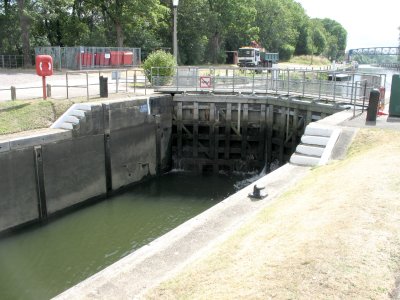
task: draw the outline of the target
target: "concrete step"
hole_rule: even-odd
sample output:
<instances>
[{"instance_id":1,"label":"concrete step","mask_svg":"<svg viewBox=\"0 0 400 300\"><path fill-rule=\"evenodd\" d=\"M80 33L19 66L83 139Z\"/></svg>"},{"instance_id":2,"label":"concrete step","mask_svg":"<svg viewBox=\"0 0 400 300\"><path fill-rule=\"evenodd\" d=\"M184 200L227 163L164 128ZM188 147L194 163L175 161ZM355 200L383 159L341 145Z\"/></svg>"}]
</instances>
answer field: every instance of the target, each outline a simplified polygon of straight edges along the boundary
<instances>
[{"instance_id":1,"label":"concrete step","mask_svg":"<svg viewBox=\"0 0 400 300\"><path fill-rule=\"evenodd\" d=\"M91 105L89 104L81 103L77 103L75 107L78 110L91 111Z\"/></svg>"},{"instance_id":2,"label":"concrete step","mask_svg":"<svg viewBox=\"0 0 400 300\"><path fill-rule=\"evenodd\" d=\"M84 110L74 109L76 110L72 110L69 115L72 116L81 117L85 117L85 112Z\"/></svg>"},{"instance_id":3,"label":"concrete step","mask_svg":"<svg viewBox=\"0 0 400 300\"><path fill-rule=\"evenodd\" d=\"M73 123L65 122L61 124L60 128L70 130L74 129L73 128Z\"/></svg>"},{"instance_id":4,"label":"concrete step","mask_svg":"<svg viewBox=\"0 0 400 300\"><path fill-rule=\"evenodd\" d=\"M311 145L310 145L301 144L296 147L296 153L302 154L310 156L321 157L325 148L323 147Z\"/></svg>"},{"instance_id":5,"label":"concrete step","mask_svg":"<svg viewBox=\"0 0 400 300\"><path fill-rule=\"evenodd\" d=\"M72 123L76 124L79 123L79 118L76 117L76 116L68 115L70 116L66 116L65 121L65 122Z\"/></svg>"},{"instance_id":6,"label":"concrete step","mask_svg":"<svg viewBox=\"0 0 400 300\"><path fill-rule=\"evenodd\" d=\"M301 142L305 144L315 145L326 146L329 140L329 137L319 136L307 135L303 135L301 138Z\"/></svg>"},{"instance_id":7,"label":"concrete step","mask_svg":"<svg viewBox=\"0 0 400 300\"><path fill-rule=\"evenodd\" d=\"M312 156L297 154L299 153L294 153L291 157L289 162L297 165L310 166L314 166L318 165L320 159L321 158Z\"/></svg>"},{"instance_id":8,"label":"concrete step","mask_svg":"<svg viewBox=\"0 0 400 300\"><path fill-rule=\"evenodd\" d=\"M324 126L318 125L320 124L315 124L315 125L312 123L306 127L304 135L316 136L329 137L330 137L334 129L330 127Z\"/></svg>"}]
</instances>

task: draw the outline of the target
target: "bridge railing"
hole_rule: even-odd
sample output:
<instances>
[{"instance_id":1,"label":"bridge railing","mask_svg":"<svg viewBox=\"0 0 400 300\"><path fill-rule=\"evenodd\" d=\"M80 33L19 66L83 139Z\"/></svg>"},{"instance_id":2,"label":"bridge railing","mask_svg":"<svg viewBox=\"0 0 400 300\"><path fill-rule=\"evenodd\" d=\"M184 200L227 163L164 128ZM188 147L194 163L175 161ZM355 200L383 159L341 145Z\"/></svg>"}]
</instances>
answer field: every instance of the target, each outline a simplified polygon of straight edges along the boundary
<instances>
[{"instance_id":1,"label":"bridge railing","mask_svg":"<svg viewBox=\"0 0 400 300\"><path fill-rule=\"evenodd\" d=\"M173 68L151 68L150 80L155 91L172 93L179 92L210 92L233 93L269 93L291 95L299 97L310 97L316 100L322 100L327 99L339 102L352 103L363 101L371 89L384 86L385 74L375 74L359 73L352 71L335 71L328 69L292 69L262 68L258 69L250 68L220 67L175 67Z\"/></svg>"}]
</instances>

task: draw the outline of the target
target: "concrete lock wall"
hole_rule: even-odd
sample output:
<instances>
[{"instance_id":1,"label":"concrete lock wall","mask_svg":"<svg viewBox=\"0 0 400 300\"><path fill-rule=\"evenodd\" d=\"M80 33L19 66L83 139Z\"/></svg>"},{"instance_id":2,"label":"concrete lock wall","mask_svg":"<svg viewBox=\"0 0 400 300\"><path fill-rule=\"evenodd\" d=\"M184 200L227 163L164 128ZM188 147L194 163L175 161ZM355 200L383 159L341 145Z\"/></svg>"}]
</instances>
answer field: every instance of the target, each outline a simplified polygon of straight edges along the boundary
<instances>
[{"instance_id":1,"label":"concrete lock wall","mask_svg":"<svg viewBox=\"0 0 400 300\"><path fill-rule=\"evenodd\" d=\"M0 168L1 172L0 181L0 231L24 223L32 221L38 218L38 205L35 181L35 172L33 154L32 149L16 149L18 150L4 152L0 153Z\"/></svg>"},{"instance_id":2,"label":"concrete lock wall","mask_svg":"<svg viewBox=\"0 0 400 300\"><path fill-rule=\"evenodd\" d=\"M150 176L155 176L170 168L171 164L170 158L172 123L172 97L167 95L147 99L116 101L105 103L93 103L80 119L78 124L74 124L73 130L49 129L37 135L0 141L0 169L2 173L0 180L0 233L30 222L38 221L66 209L83 203L91 199L103 198L121 188L138 182Z\"/></svg>"}]
</instances>

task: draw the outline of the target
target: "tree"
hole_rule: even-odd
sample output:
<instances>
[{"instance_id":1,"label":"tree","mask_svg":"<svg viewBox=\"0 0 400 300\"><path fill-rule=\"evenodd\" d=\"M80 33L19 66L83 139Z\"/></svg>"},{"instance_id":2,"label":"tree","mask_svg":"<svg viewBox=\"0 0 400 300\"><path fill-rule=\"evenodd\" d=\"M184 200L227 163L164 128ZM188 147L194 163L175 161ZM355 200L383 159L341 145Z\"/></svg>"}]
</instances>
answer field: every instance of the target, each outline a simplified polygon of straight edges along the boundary
<instances>
[{"instance_id":1,"label":"tree","mask_svg":"<svg viewBox=\"0 0 400 300\"><path fill-rule=\"evenodd\" d=\"M337 59L341 56L343 56L346 48L347 40L347 31L343 28L341 24L336 21L331 19L326 18L321 20L327 34L327 39L328 43L326 51L326 55L332 60Z\"/></svg>"},{"instance_id":2,"label":"tree","mask_svg":"<svg viewBox=\"0 0 400 300\"><path fill-rule=\"evenodd\" d=\"M278 52L284 48L287 48L287 45L295 46L300 35L301 26L308 18L300 5L292 0L256 0L257 13L256 24L258 26L260 33L260 43L269 51L274 52Z\"/></svg>"},{"instance_id":3,"label":"tree","mask_svg":"<svg viewBox=\"0 0 400 300\"><path fill-rule=\"evenodd\" d=\"M24 58L24 65L27 67L31 66L32 64L30 52L30 19L26 11L27 5L25 4L27 4L25 0L17 0L19 19L20 27L21 31L22 49L23 54Z\"/></svg>"},{"instance_id":4,"label":"tree","mask_svg":"<svg viewBox=\"0 0 400 300\"><path fill-rule=\"evenodd\" d=\"M251 26L255 19L256 12L253 0L208 0L208 16L206 20L209 33L208 37L209 41L208 50L210 57L209 61L213 63L220 63L225 61L225 44L228 39L235 42L231 42L231 47L239 48L240 42L246 40L250 41L253 37L252 35L257 29Z\"/></svg>"}]
</instances>

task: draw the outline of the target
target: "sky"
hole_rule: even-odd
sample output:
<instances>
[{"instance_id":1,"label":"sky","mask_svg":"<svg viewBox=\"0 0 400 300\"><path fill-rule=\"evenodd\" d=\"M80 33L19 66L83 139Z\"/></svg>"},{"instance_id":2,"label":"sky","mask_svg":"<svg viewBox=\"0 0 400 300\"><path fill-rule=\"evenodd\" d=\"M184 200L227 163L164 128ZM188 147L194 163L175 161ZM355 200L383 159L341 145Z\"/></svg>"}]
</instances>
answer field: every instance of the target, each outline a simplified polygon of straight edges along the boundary
<instances>
[{"instance_id":1,"label":"sky","mask_svg":"<svg viewBox=\"0 0 400 300\"><path fill-rule=\"evenodd\" d=\"M398 27L400 27L400 0L381 0L377 1L369 0L294 0L301 4L310 18L329 18L337 21L347 30L347 50L350 49L370 47L388 46L395 47L399 46L399 32Z\"/></svg>"}]
</instances>

